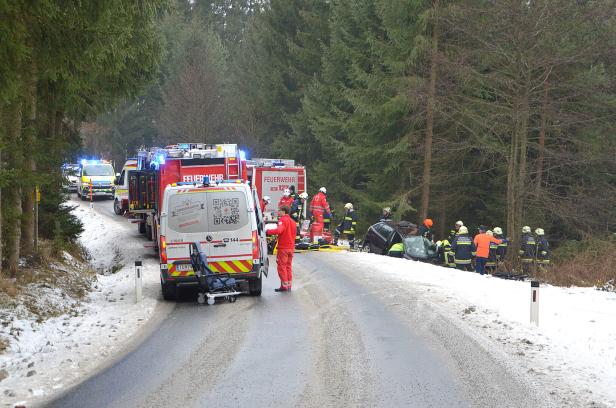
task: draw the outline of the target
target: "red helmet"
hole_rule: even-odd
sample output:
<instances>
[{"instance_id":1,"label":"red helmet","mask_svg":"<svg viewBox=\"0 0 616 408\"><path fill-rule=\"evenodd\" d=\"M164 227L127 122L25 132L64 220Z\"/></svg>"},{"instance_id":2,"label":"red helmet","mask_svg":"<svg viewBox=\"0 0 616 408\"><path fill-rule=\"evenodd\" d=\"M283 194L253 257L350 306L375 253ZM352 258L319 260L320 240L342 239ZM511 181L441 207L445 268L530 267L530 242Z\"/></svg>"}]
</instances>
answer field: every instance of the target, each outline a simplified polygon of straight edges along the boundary
<instances>
[{"instance_id":1,"label":"red helmet","mask_svg":"<svg viewBox=\"0 0 616 408\"><path fill-rule=\"evenodd\" d=\"M425 218L424 222L423 222L426 227L431 228L433 226L433 222L432 219L428 219L430 218L426 219Z\"/></svg>"}]
</instances>

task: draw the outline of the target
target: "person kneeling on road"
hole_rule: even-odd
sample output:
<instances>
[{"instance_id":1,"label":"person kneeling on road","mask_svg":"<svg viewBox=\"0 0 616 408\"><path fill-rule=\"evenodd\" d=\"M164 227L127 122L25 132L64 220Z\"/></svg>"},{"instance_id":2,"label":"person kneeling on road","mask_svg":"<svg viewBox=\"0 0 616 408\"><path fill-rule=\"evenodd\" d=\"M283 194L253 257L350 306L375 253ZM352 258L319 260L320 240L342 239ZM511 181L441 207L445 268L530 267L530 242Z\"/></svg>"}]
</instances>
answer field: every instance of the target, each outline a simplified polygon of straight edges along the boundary
<instances>
[{"instance_id":1,"label":"person kneeling on road","mask_svg":"<svg viewBox=\"0 0 616 408\"><path fill-rule=\"evenodd\" d=\"M277 258L277 269L281 282L281 286L275 289L276 292L284 292L291 291L292 283L292 261L295 248L296 225L289 215L291 209L287 206L280 207L280 216L277 228L273 229L267 230L267 235L278 235Z\"/></svg>"}]
</instances>

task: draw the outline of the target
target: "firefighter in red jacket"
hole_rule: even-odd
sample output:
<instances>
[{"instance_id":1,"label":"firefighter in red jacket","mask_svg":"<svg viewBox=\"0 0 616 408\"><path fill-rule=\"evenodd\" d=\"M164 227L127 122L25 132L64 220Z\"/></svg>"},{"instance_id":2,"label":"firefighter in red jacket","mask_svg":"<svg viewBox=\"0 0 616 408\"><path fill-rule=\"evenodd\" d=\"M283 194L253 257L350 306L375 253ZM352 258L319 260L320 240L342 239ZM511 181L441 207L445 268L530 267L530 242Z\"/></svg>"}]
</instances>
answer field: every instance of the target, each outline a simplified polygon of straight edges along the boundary
<instances>
[{"instance_id":1,"label":"firefighter in red jacket","mask_svg":"<svg viewBox=\"0 0 616 408\"><path fill-rule=\"evenodd\" d=\"M283 206L288 206L290 209L293 204L295 198L291 196L291 192L288 188L284 190L283 195L279 201L278 206L279 211Z\"/></svg>"},{"instance_id":2,"label":"firefighter in red jacket","mask_svg":"<svg viewBox=\"0 0 616 408\"><path fill-rule=\"evenodd\" d=\"M277 269L281 282L281 286L275 289L276 292L286 292L291 291L292 283L292 261L295 248L296 225L289 215L290 211L290 207L286 206L282 206L280 210L280 216L277 228L273 229L267 230L267 235L278 235L277 254Z\"/></svg>"},{"instance_id":3,"label":"firefighter in red jacket","mask_svg":"<svg viewBox=\"0 0 616 408\"><path fill-rule=\"evenodd\" d=\"M327 192L325 187L321 187L318 192L313 198L310 205L310 211L313 217L314 222L323 223L325 214L330 214L331 212L326 196Z\"/></svg>"}]
</instances>

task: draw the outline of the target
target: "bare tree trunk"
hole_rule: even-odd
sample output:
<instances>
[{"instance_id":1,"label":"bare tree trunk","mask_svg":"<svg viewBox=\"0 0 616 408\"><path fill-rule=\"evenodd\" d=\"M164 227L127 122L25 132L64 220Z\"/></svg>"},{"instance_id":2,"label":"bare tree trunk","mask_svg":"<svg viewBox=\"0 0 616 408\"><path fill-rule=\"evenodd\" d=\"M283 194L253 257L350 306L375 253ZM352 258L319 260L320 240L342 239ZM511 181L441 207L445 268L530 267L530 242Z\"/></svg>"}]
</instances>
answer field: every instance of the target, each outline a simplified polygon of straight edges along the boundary
<instances>
[{"instance_id":1,"label":"bare tree trunk","mask_svg":"<svg viewBox=\"0 0 616 408\"><path fill-rule=\"evenodd\" d=\"M431 178L432 146L433 140L434 118L436 87L438 56L438 36L437 13L439 0L433 0L434 22L432 29L432 45L431 56L430 79L428 94L426 113L426 136L424 148L424 161L422 181L422 190L421 209L420 216L421 220L427 218L428 214L430 196Z\"/></svg>"},{"instance_id":2,"label":"bare tree trunk","mask_svg":"<svg viewBox=\"0 0 616 408\"><path fill-rule=\"evenodd\" d=\"M528 129L530 112L529 97L530 83L529 85L530 76L530 72L527 81L520 105L521 108L518 126L516 126L519 133L519 146L520 150L519 155L519 168L516 192L516 226L519 228L522 223L524 223L525 209L525 203L527 187L526 183L527 179L527 162L528 140Z\"/></svg>"},{"instance_id":3,"label":"bare tree trunk","mask_svg":"<svg viewBox=\"0 0 616 408\"><path fill-rule=\"evenodd\" d=\"M517 132L516 125L518 121L519 113L519 109L518 102L514 100L512 114L512 130L508 161L507 174L507 232L512 241L511 246L516 248L518 239L516 220L517 194L516 194L518 166L519 142L519 133ZM514 256L514 251L508 251L508 257L512 260Z\"/></svg>"},{"instance_id":4,"label":"bare tree trunk","mask_svg":"<svg viewBox=\"0 0 616 408\"><path fill-rule=\"evenodd\" d=\"M6 255L6 266L9 273L13 275L17 273L20 254L21 228L21 213L22 209L21 200L21 187L18 181L12 181L5 190L5 201L4 214L8 217L4 219L10 221L6 223L5 249ZM7 167L10 169L18 169L21 164L21 129L22 123L21 104L21 100L16 100L11 105L7 113L6 133L7 135Z\"/></svg>"},{"instance_id":5,"label":"bare tree trunk","mask_svg":"<svg viewBox=\"0 0 616 408\"><path fill-rule=\"evenodd\" d=\"M3 256L2 225L3 218L2 217L2 190L0 187L0 278L3 274L2 267ZM3 104L0 104L0 129L5 127L4 113L3 108ZM0 172L2 172L3 167L2 154L2 150L0 147ZM1 140L2 144L6 140Z\"/></svg>"},{"instance_id":6,"label":"bare tree trunk","mask_svg":"<svg viewBox=\"0 0 616 408\"><path fill-rule=\"evenodd\" d=\"M24 183L22 186L22 214L21 233L22 255L29 255L33 253L35 225L35 219L34 210L35 200L34 196L35 190L35 182L34 180L36 168L34 157L34 148L36 141L37 89L37 78L36 67L32 64L27 84L26 101L24 104L24 113L26 116L24 121L23 138L23 146L27 146L28 150L24 155L23 162L24 175L23 177Z\"/></svg>"},{"instance_id":7,"label":"bare tree trunk","mask_svg":"<svg viewBox=\"0 0 616 408\"><path fill-rule=\"evenodd\" d=\"M543 91L541 108L540 127L538 146L537 174L536 181L536 190L538 194L541 188L543 175L543 171L545 156L545 145L547 121L547 117L549 89L548 79L546 76L543 86Z\"/></svg>"}]
</instances>

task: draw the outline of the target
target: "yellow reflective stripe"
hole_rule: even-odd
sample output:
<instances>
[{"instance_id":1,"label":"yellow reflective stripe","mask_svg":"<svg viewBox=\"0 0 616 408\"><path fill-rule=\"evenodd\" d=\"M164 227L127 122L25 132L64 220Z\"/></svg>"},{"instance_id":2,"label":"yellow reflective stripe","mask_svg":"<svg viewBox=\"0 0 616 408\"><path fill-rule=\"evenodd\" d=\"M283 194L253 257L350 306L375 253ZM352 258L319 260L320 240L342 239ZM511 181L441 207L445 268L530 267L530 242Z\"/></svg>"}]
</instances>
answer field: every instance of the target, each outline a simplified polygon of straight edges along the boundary
<instances>
[{"instance_id":1,"label":"yellow reflective stripe","mask_svg":"<svg viewBox=\"0 0 616 408\"><path fill-rule=\"evenodd\" d=\"M246 266L246 265L238 261L232 261L235 266L236 264L236 266L239 270L243 272L247 272L249 270Z\"/></svg>"},{"instance_id":2,"label":"yellow reflective stripe","mask_svg":"<svg viewBox=\"0 0 616 408\"><path fill-rule=\"evenodd\" d=\"M220 272L215 264L208 264L208 267L214 272Z\"/></svg>"},{"instance_id":3,"label":"yellow reflective stripe","mask_svg":"<svg viewBox=\"0 0 616 408\"><path fill-rule=\"evenodd\" d=\"M230 265L229 266L227 262L219 262L219 264L225 271L229 273L233 273L235 272Z\"/></svg>"}]
</instances>

